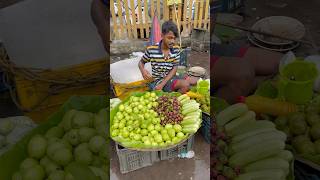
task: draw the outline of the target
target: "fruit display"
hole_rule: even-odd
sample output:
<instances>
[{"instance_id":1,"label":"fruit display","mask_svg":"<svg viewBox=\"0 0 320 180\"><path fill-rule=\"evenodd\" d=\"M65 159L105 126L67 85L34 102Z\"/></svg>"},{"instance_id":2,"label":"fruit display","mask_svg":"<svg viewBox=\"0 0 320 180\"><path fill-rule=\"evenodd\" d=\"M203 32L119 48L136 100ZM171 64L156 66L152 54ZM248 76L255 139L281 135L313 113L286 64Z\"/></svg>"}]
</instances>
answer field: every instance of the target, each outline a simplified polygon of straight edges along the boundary
<instances>
[{"instance_id":1,"label":"fruit display","mask_svg":"<svg viewBox=\"0 0 320 180\"><path fill-rule=\"evenodd\" d=\"M30 139L27 145L27 151L28 157L23 160L18 171L13 175L12 180L45 180L43 179L52 180L69 180L78 179L73 175L78 174L87 179L98 180L103 180L110 175L108 175L108 161L107 128L106 118L107 116L107 109L101 109L97 114L89 112L74 110L67 111L62 120L57 126L53 126L43 134L36 134Z\"/></svg>"},{"instance_id":2,"label":"fruit display","mask_svg":"<svg viewBox=\"0 0 320 180\"><path fill-rule=\"evenodd\" d=\"M312 161L315 163L320 164L320 104L316 99L303 107L299 108L299 112L292 113L285 116L279 116L273 119L277 129L282 131L286 133L288 137L288 144L292 145L295 154L296 154Z\"/></svg>"},{"instance_id":3,"label":"fruit display","mask_svg":"<svg viewBox=\"0 0 320 180\"><path fill-rule=\"evenodd\" d=\"M198 102L200 105L200 109L204 112L208 114L210 114L210 92L209 92L205 94L200 96L198 95L193 94L192 92L188 92L187 95Z\"/></svg>"},{"instance_id":4,"label":"fruit display","mask_svg":"<svg viewBox=\"0 0 320 180\"><path fill-rule=\"evenodd\" d=\"M285 144L287 137L285 133L276 129L275 124L266 120L256 120L256 114L252 111L250 111L246 105L242 103L238 103L230 106L216 115L216 124L213 125L211 142L212 140L211 153L211 171L212 179L227 180L272 179L290 179L292 172L292 164L293 156L291 152L285 149Z\"/></svg>"},{"instance_id":5,"label":"fruit display","mask_svg":"<svg viewBox=\"0 0 320 180\"><path fill-rule=\"evenodd\" d=\"M187 94L190 98L196 100L199 104L200 102L200 109L204 112L208 114L210 114L210 91L207 90L208 91L203 92L199 92L199 83L196 85L198 86L193 87ZM210 81L206 80L201 80L201 78L198 82L204 82L204 83L209 85L210 83ZM208 87L209 89L210 90L210 87Z\"/></svg>"},{"instance_id":6,"label":"fruit display","mask_svg":"<svg viewBox=\"0 0 320 180\"><path fill-rule=\"evenodd\" d=\"M163 93L147 92L138 95L134 95L128 98L116 107L110 114L110 132L112 139L119 143L123 146L128 148L143 149L157 149L166 147L177 144L187 138L201 127L201 111L197 102L186 95L177 96L172 93Z\"/></svg>"}]
</instances>

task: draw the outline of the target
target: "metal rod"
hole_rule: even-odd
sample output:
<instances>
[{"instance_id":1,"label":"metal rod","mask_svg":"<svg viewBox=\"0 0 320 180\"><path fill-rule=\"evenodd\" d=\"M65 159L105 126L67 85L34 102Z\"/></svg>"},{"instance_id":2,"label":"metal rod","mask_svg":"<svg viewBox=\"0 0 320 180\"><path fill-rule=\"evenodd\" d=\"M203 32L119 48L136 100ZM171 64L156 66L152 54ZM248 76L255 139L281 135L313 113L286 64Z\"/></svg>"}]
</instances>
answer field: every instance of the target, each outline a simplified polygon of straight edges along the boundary
<instances>
[{"instance_id":1,"label":"metal rod","mask_svg":"<svg viewBox=\"0 0 320 180\"><path fill-rule=\"evenodd\" d=\"M237 26L224 23L215 21L214 23L220 25L230 27L235 29L239 29L245 31L253 33L261 34L264 35L278 38L287 40L294 41L306 44L313 46L315 45L312 42L308 41L294 39L285 37L278 35L273 34L259 31L253 29Z\"/></svg>"}]
</instances>

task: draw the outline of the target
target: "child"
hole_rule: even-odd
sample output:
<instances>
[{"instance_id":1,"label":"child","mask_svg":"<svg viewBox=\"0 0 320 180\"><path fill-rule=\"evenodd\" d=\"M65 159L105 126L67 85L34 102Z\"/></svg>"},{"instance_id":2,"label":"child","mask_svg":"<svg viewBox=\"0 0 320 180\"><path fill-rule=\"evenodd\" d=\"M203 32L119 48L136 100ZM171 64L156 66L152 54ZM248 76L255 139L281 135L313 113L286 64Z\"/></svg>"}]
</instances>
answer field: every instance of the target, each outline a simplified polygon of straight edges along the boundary
<instances>
[{"instance_id":1,"label":"child","mask_svg":"<svg viewBox=\"0 0 320 180\"><path fill-rule=\"evenodd\" d=\"M181 76L176 76L177 68L179 64L180 56L180 47L175 45L174 44L175 40L179 35L177 26L171 21L165 21L162 26L162 39L157 45L147 47L147 49L144 55L140 61L138 65L144 79L148 80L152 79L153 81L149 85L150 90L162 90L168 92L174 91L178 91L182 93L189 91L190 86L190 82L185 79ZM149 63L147 62L151 62L152 70L152 76L144 67L145 63Z\"/></svg>"}]
</instances>

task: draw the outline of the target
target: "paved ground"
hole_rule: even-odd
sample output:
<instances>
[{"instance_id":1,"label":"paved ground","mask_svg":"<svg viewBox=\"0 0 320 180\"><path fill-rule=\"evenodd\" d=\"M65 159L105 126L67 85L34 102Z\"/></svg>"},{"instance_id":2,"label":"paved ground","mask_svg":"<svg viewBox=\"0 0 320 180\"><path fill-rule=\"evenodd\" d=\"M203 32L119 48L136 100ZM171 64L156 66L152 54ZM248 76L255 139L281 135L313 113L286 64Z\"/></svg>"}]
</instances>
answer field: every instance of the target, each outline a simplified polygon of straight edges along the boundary
<instances>
[{"instance_id":1,"label":"paved ground","mask_svg":"<svg viewBox=\"0 0 320 180\"><path fill-rule=\"evenodd\" d=\"M117 156L114 143L112 143L111 150L111 156L110 165L111 171L110 180L209 180L210 174L209 164L210 162L210 155L209 153L210 149L210 145L205 142L204 139L200 133L196 133L195 142L194 147L195 157L191 159L182 159L178 158L170 160L165 160L155 163L151 166L146 167L124 174L120 174L119 160Z\"/></svg>"}]
</instances>

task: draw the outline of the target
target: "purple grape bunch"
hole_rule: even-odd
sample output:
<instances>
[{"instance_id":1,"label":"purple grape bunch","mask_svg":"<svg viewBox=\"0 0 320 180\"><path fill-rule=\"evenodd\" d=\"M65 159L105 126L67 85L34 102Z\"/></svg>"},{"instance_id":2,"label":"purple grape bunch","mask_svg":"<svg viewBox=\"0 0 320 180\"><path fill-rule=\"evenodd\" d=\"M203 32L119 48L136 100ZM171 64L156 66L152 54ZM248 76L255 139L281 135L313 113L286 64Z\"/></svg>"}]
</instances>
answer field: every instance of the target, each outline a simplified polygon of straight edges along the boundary
<instances>
[{"instance_id":1,"label":"purple grape bunch","mask_svg":"<svg viewBox=\"0 0 320 180\"><path fill-rule=\"evenodd\" d=\"M154 109L160 116L161 121L160 123L161 125L172 124L181 124L179 123L183 120L183 116L181 113L181 107L180 103L177 98L178 97L172 96L163 95L158 98L157 101L159 105L155 108Z\"/></svg>"}]
</instances>

